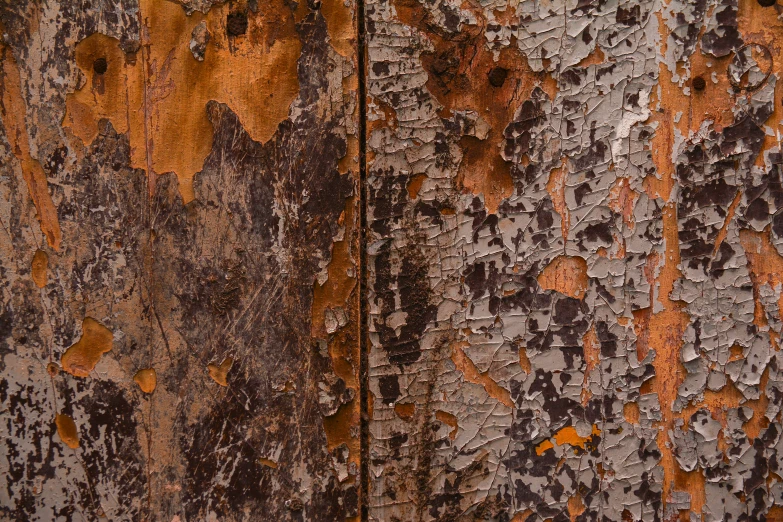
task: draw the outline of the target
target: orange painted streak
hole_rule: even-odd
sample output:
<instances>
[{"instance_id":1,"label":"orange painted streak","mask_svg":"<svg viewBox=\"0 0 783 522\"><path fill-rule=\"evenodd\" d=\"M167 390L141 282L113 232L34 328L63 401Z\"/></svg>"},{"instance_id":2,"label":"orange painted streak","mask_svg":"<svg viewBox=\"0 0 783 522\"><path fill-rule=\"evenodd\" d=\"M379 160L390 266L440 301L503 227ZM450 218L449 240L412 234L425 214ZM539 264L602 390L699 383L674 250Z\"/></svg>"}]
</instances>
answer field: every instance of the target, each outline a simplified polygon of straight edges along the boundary
<instances>
[{"instance_id":1,"label":"orange painted streak","mask_svg":"<svg viewBox=\"0 0 783 522\"><path fill-rule=\"evenodd\" d=\"M634 211L636 203L640 195L630 187L630 183L628 178L618 178L611 190L610 190L608 206L615 212L621 214L623 217L624 224L630 228L633 228L635 224L634 217Z\"/></svg>"},{"instance_id":2,"label":"orange painted streak","mask_svg":"<svg viewBox=\"0 0 783 522\"><path fill-rule=\"evenodd\" d=\"M585 511L586 507L583 502L582 496L576 493L569 498L567 505L570 521L571 522L576 522L578 517Z\"/></svg>"},{"instance_id":3,"label":"orange painted streak","mask_svg":"<svg viewBox=\"0 0 783 522\"><path fill-rule=\"evenodd\" d=\"M328 350L335 375L344 381L346 386L355 390L355 398L350 402L341 406L335 414L322 420L328 447L330 451L345 443L349 451L348 461L360 466L361 453L360 440L354 427L361 424L361 409L359 389L358 364L360 358L358 338L361 334L359 313L358 274L359 268L355 259L359 251L358 236L356 232L358 199L353 197L346 200L345 208L337 223L344 228L344 239L332 244L331 258L327 268L328 277L324 284L314 283L311 328L311 336L315 338L328 339ZM342 307L348 316L348 324L330 335L327 331L324 319L326 310Z\"/></svg>"},{"instance_id":4,"label":"orange painted streak","mask_svg":"<svg viewBox=\"0 0 783 522\"><path fill-rule=\"evenodd\" d=\"M648 310L635 313L635 329L640 333L637 351L641 359L650 347L656 350L655 366L656 376L644 386L647 390L658 392L663 418L663 430L659 431L657 441L662 454L661 464L664 472L664 502L672 490L687 491L691 496L691 511L701 513L705 502L704 477L700 471L683 472L675 461L668 443L668 433L677 417L686 421L698 408L705 407L725 425L724 407L737 407L744 398L732 384L717 392L705 391L703 402L692 404L676 415L671 408L685 373L679 357L682 344L682 334L689 320L682 303L674 303L669 297L673 284L681 275L676 267L679 261L676 208L673 203L668 203L664 209L663 224L666 249L662 267L659 258L645 268L648 278L660 267L657 280L659 300L665 310L655 315ZM671 81L671 74L662 62L660 69L660 100L652 99L652 105L660 101L662 112L654 111L652 119L659 123L653 142L652 154L660 179L649 177L645 180L645 188L649 195L668 198L674 185L672 147L675 142L674 128L686 136L692 131L696 131L705 121L711 120L718 132L733 121L732 107L734 99L726 73L730 57L718 59L702 55L698 47L691 59L692 77L703 76L707 87L701 92L692 90L688 96ZM726 220L716 239L715 253L726 236L726 231L741 196L738 194L730 206ZM748 433L758 433L764 416L754 414L754 418L744 427ZM741 0L740 14L751 5L751 12L756 10L756 2ZM756 409L764 407L761 400L744 403ZM674 123L674 118L679 110L684 110L679 123ZM667 29L661 23L662 37L665 38ZM717 84L712 82L712 71L716 73ZM664 39L662 47L664 53L666 44Z\"/></svg>"},{"instance_id":5,"label":"orange painted streak","mask_svg":"<svg viewBox=\"0 0 783 522\"><path fill-rule=\"evenodd\" d=\"M153 393L157 386L157 375L154 368L146 368L138 370L133 378L134 381L144 393L150 394Z\"/></svg>"},{"instance_id":6,"label":"orange painted streak","mask_svg":"<svg viewBox=\"0 0 783 522\"><path fill-rule=\"evenodd\" d=\"M465 135L459 142L463 155L459 170L458 184L466 192L484 195L485 205L489 213L496 213L501 202L513 193L514 186L509 164L501 158L501 149L505 140L503 132L521 103L528 98L537 84L545 84L547 92L556 89L556 82L546 73L534 73L529 67L526 59L516 46L511 46L500 51L497 57L485 44L484 30L487 24L484 12L472 4L464 3L461 8L471 11L479 23L464 26L459 34L448 38L430 29L430 16L421 4L414 0L396 0L394 4L398 17L402 22L425 33L434 46L434 51L422 53L422 64L428 75L427 88L444 108L440 116L449 117L457 110L474 110L489 126L489 135L483 140ZM507 77L500 87L489 84L489 71L496 67L507 69ZM448 65L450 59L454 64Z\"/></svg>"},{"instance_id":7,"label":"orange painted streak","mask_svg":"<svg viewBox=\"0 0 783 522\"><path fill-rule=\"evenodd\" d=\"M584 375L581 396L581 403L586 406L593 395L588 388L588 380L591 372L597 367L600 362L600 346L595 329L595 325L592 323L590 329L583 335L582 342L585 365Z\"/></svg>"},{"instance_id":8,"label":"orange painted streak","mask_svg":"<svg viewBox=\"0 0 783 522\"><path fill-rule=\"evenodd\" d=\"M445 411L437 410L435 414L436 419L443 423L452 428L449 434L450 440L455 440L458 432L458 424L457 417L454 415Z\"/></svg>"},{"instance_id":9,"label":"orange painted streak","mask_svg":"<svg viewBox=\"0 0 783 522\"><path fill-rule=\"evenodd\" d=\"M546 290L553 290L573 298L582 299L584 296L588 286L587 263L583 258L576 256L566 256L562 255L555 258L542 270L537 279L540 286Z\"/></svg>"},{"instance_id":10,"label":"orange painted streak","mask_svg":"<svg viewBox=\"0 0 783 522\"><path fill-rule=\"evenodd\" d=\"M210 362L207 366L208 373L211 379L223 387L228 387L227 377L228 373L233 365L234 362L232 358L228 357L221 361L223 362L219 365Z\"/></svg>"},{"instance_id":11,"label":"orange painted streak","mask_svg":"<svg viewBox=\"0 0 783 522\"><path fill-rule=\"evenodd\" d=\"M623 413L625 420L629 423L633 425L638 425L640 418L640 410L639 405L635 402L628 402L623 405Z\"/></svg>"},{"instance_id":12,"label":"orange painted streak","mask_svg":"<svg viewBox=\"0 0 783 522\"><path fill-rule=\"evenodd\" d=\"M407 185L407 189L409 197L409 199L413 200L417 198L419 192L424 182L428 177L424 174L417 174L412 176Z\"/></svg>"},{"instance_id":13,"label":"orange painted streak","mask_svg":"<svg viewBox=\"0 0 783 522\"><path fill-rule=\"evenodd\" d=\"M396 403L394 406L394 410L398 417L405 421L409 421L413 419L416 411L416 403Z\"/></svg>"},{"instance_id":14,"label":"orange painted streak","mask_svg":"<svg viewBox=\"0 0 783 522\"><path fill-rule=\"evenodd\" d=\"M77 377L88 377L103 355L112 349L113 341L113 333L101 323L89 317L83 319L82 330L82 335L78 342L69 347L63 355L61 361L61 365L63 370Z\"/></svg>"},{"instance_id":15,"label":"orange painted streak","mask_svg":"<svg viewBox=\"0 0 783 522\"><path fill-rule=\"evenodd\" d=\"M70 416L63 414L57 414L55 418L55 422L58 434L63 443L73 449L78 448L80 444L77 426Z\"/></svg>"},{"instance_id":16,"label":"orange painted streak","mask_svg":"<svg viewBox=\"0 0 783 522\"><path fill-rule=\"evenodd\" d=\"M260 463L265 466L273 469L277 469L279 464L275 461L264 457L262 457L258 459Z\"/></svg>"},{"instance_id":17,"label":"orange painted streak","mask_svg":"<svg viewBox=\"0 0 783 522\"><path fill-rule=\"evenodd\" d=\"M39 161L31 156L29 137L25 122L26 106L22 90L21 76L16 62L10 50L3 45L0 49L0 56L2 63L2 75L0 75L0 113L13 154L18 159L28 191L36 209L38 222L49 246L56 251L60 250L62 238L57 212L48 189L48 181Z\"/></svg>"},{"instance_id":18,"label":"orange painted streak","mask_svg":"<svg viewBox=\"0 0 783 522\"><path fill-rule=\"evenodd\" d=\"M550 176L547 183L547 191L550 195L556 212L561 216L561 231L563 239L567 240L570 223L570 215L565 196L565 191L568 174L567 165L567 158L563 157L562 161L560 166L555 168L550 172Z\"/></svg>"},{"instance_id":19,"label":"orange painted streak","mask_svg":"<svg viewBox=\"0 0 783 522\"><path fill-rule=\"evenodd\" d=\"M742 192L738 191L728 209L724 222L715 239L715 244L712 257L715 258L718 253L719 249L727 234L728 228L734 216L737 207L741 199Z\"/></svg>"},{"instance_id":20,"label":"orange painted streak","mask_svg":"<svg viewBox=\"0 0 783 522\"><path fill-rule=\"evenodd\" d=\"M489 396L510 408L514 406L509 391L501 386L496 382L486 373L481 373L470 358L462 350L470 344L463 341L452 344L452 350L451 359L467 381L482 386Z\"/></svg>"},{"instance_id":21,"label":"orange painted streak","mask_svg":"<svg viewBox=\"0 0 783 522\"><path fill-rule=\"evenodd\" d=\"M38 288L43 288L47 285L48 256L45 251L38 249L34 255L31 265L31 277Z\"/></svg>"},{"instance_id":22,"label":"orange painted streak","mask_svg":"<svg viewBox=\"0 0 783 522\"><path fill-rule=\"evenodd\" d=\"M537 455L539 456L543 455L543 453L550 449L554 448L554 445L551 440L547 439L536 446L535 450Z\"/></svg>"},{"instance_id":23,"label":"orange painted streak","mask_svg":"<svg viewBox=\"0 0 783 522\"><path fill-rule=\"evenodd\" d=\"M519 362L520 366L527 375L530 375L532 372L532 368L531 363L527 355L526 347L520 345L518 354L519 356Z\"/></svg>"},{"instance_id":24,"label":"orange painted streak","mask_svg":"<svg viewBox=\"0 0 783 522\"><path fill-rule=\"evenodd\" d=\"M249 12L247 34L229 38L224 27L230 5L215 5L206 16L197 12L187 17L181 6L172 2L144 0L140 3L140 20L142 24L142 47L135 58L125 57L116 40L97 33L80 42L76 49L76 63L87 78L86 85L66 98L67 111L63 125L70 128L86 144L90 144L97 134L98 119L107 117L119 132L130 134L132 166L147 170L152 191L158 173L176 172L185 204L194 198L192 183L194 174L202 169L204 161L212 147L212 126L207 117L206 105L211 100L227 104L237 115L243 127L256 142L266 142L274 135L280 122L287 118L290 105L299 93L297 62L302 48L295 26L295 15L282 0L272 0L256 13ZM192 30L202 20L206 22L211 38L202 63L195 60L189 48ZM101 57L107 58L108 71L98 76L92 67L94 60Z\"/></svg>"},{"instance_id":25,"label":"orange painted streak","mask_svg":"<svg viewBox=\"0 0 783 522\"><path fill-rule=\"evenodd\" d=\"M740 240L746 254L753 284L756 303L755 325L762 327L767 326L767 320L758 297L759 287L766 284L774 288L783 288L783 258L771 242L769 228L762 233L746 230L740 231ZM777 345L778 333L770 330L770 334L773 338ZM783 295L777 304L779 313L783 304Z\"/></svg>"},{"instance_id":26,"label":"orange painted streak","mask_svg":"<svg viewBox=\"0 0 783 522\"><path fill-rule=\"evenodd\" d=\"M765 8L756 1L752 0L739 0L738 7L738 26L745 43L756 43L764 45L770 50L772 57L772 68L771 75L777 75L778 79L776 86L772 114L765 124L772 128L775 134L783 134L783 107L780 102L783 87L780 82L783 77L783 59L781 59L780 50L783 46L783 22L779 19L775 8ZM778 137L765 135L762 151L779 146ZM756 166L763 166L763 152L756 159Z\"/></svg>"},{"instance_id":27,"label":"orange painted streak","mask_svg":"<svg viewBox=\"0 0 783 522\"><path fill-rule=\"evenodd\" d=\"M651 283L657 286L657 298L663 309L657 313L638 313L634 315L636 329L648 333L641 341L646 345L636 349L644 355L651 347L657 353L653 361L656 376L646 383L646 387L657 393L661 407L663 429L658 432L657 443L661 453L661 465L663 469L663 499L665 503L673 489L681 490L682 486L678 481L680 471L668 440L668 433L673 427L674 416L672 408L685 373L680 360L683 333L690 319L684 311L684 303L673 302L669 297L675 282L682 275L677 267L680 259L676 203L670 202L665 205L662 216L665 247L663 257L654 256L655 266L646 266L648 276L658 271L658 278ZM644 188L650 197L660 197L667 201L675 184L672 159L672 148L675 141L675 127L686 135L690 114L686 114L676 125L674 121L677 112L690 106L690 98L671 82L672 76L662 61L659 67L659 91L654 90L650 104L653 108L660 101L661 111L652 111L651 121L659 123L651 144L651 151L658 177L649 176L645 179ZM703 485L696 480L686 490L692 495L691 510L700 514L703 503ZM660 53L665 54L667 28L658 12L662 42Z\"/></svg>"},{"instance_id":28,"label":"orange painted streak","mask_svg":"<svg viewBox=\"0 0 783 522\"><path fill-rule=\"evenodd\" d=\"M588 440L601 433L597 426L593 424L591 434L586 437L581 437L573 426L567 426L561 429L550 438L540 443L536 448L537 455L542 455L545 451L554 447L554 445L560 446L567 445L584 448ZM554 438L554 444L552 441Z\"/></svg>"}]
</instances>

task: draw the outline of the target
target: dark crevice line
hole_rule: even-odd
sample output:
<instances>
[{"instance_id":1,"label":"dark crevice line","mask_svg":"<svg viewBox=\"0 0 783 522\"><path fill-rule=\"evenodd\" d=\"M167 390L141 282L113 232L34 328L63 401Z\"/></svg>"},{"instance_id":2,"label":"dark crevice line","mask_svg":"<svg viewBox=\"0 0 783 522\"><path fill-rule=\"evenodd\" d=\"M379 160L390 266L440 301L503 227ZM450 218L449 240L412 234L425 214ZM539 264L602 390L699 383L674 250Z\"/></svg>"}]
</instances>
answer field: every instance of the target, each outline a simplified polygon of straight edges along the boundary
<instances>
[{"instance_id":1,"label":"dark crevice line","mask_svg":"<svg viewBox=\"0 0 783 522\"><path fill-rule=\"evenodd\" d=\"M359 197L360 215L359 236L360 264L359 287L359 339L360 361L359 375L360 387L360 500L360 518L362 522L369 522L369 467L370 443L368 398L369 397L369 304L367 297L367 174L366 148L367 134L366 125L367 121L366 48L365 7L364 0L357 0L357 23L358 41L357 45L359 113Z\"/></svg>"}]
</instances>

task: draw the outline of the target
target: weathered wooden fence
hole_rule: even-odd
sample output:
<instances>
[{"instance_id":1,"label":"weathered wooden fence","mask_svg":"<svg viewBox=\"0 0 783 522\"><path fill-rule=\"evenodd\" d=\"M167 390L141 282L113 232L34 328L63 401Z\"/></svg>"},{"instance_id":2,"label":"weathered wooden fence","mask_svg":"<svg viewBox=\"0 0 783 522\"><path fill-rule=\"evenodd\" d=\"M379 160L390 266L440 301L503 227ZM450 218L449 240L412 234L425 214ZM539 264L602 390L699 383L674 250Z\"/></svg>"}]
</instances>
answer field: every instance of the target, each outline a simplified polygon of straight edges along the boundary
<instances>
[{"instance_id":1,"label":"weathered wooden fence","mask_svg":"<svg viewBox=\"0 0 783 522\"><path fill-rule=\"evenodd\" d=\"M783 259L783 7L766 0L0 0L0 519L12 521L385 521L783 521L783 357L780 353Z\"/></svg>"}]
</instances>

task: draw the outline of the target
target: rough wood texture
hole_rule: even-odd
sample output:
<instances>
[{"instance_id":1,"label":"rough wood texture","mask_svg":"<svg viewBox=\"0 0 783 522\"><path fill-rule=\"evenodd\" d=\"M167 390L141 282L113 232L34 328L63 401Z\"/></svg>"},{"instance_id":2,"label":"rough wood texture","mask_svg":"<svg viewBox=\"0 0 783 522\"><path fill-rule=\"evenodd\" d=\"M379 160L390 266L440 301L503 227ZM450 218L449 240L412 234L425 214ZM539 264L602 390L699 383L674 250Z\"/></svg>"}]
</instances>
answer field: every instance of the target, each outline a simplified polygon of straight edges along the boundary
<instances>
[{"instance_id":1,"label":"rough wood texture","mask_svg":"<svg viewBox=\"0 0 783 522\"><path fill-rule=\"evenodd\" d=\"M301 0L0 0L0 434L0 519L12 521L471 521L783 521L783 360L779 350L783 296L783 104L778 84L783 74L783 8L768 0Z\"/></svg>"},{"instance_id":2,"label":"rough wood texture","mask_svg":"<svg viewBox=\"0 0 783 522\"><path fill-rule=\"evenodd\" d=\"M230 2L147 0L1 1L0 142L0 401L0 519L16 521L151 521L346 520L359 513L358 174L356 11L353 2L260 0Z\"/></svg>"},{"instance_id":3,"label":"rough wood texture","mask_svg":"<svg viewBox=\"0 0 783 522\"><path fill-rule=\"evenodd\" d=\"M783 226L780 75L783 71L781 7L767 0L471 1L367 0L368 98L367 140L369 353L369 520L385 521L430 520L566 521L783 520L782 444L783 361L779 351Z\"/></svg>"}]
</instances>

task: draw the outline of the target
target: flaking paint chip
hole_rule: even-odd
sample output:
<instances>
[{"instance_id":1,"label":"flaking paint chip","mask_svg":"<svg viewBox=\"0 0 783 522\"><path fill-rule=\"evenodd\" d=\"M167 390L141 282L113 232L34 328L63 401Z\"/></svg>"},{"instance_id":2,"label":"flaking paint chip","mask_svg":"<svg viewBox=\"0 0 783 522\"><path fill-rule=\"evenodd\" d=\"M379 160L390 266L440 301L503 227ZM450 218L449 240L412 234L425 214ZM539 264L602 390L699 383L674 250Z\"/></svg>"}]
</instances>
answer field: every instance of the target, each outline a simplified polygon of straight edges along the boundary
<instances>
[{"instance_id":1,"label":"flaking paint chip","mask_svg":"<svg viewBox=\"0 0 783 522\"><path fill-rule=\"evenodd\" d=\"M587 264L583 258L576 256L558 256L544 268L538 277L539 286L547 290L553 290L573 298L580 299L584 297L588 285Z\"/></svg>"},{"instance_id":2,"label":"flaking paint chip","mask_svg":"<svg viewBox=\"0 0 783 522\"><path fill-rule=\"evenodd\" d=\"M39 249L34 254L31 266L32 278L38 288L44 288L47 283L48 255L45 251Z\"/></svg>"},{"instance_id":3,"label":"flaking paint chip","mask_svg":"<svg viewBox=\"0 0 783 522\"><path fill-rule=\"evenodd\" d=\"M133 379L142 391L149 394L153 393L157 385L157 378L155 368L145 368L137 371L133 378Z\"/></svg>"},{"instance_id":4,"label":"flaking paint chip","mask_svg":"<svg viewBox=\"0 0 783 522\"><path fill-rule=\"evenodd\" d=\"M95 319L87 317L83 321L81 338L64 353L61 360L61 365L63 370L77 377L87 377L101 359L102 355L112 349L113 335L111 331Z\"/></svg>"},{"instance_id":5,"label":"flaking paint chip","mask_svg":"<svg viewBox=\"0 0 783 522\"><path fill-rule=\"evenodd\" d=\"M79 447L79 440L77 428L74 421L70 416L63 414L57 414L55 421L59 437L70 448L75 449Z\"/></svg>"},{"instance_id":6,"label":"flaking paint chip","mask_svg":"<svg viewBox=\"0 0 783 522\"><path fill-rule=\"evenodd\" d=\"M224 387L228 386L227 379L227 375L233 364L233 358L225 358L219 366L213 363L208 364L207 367L210 376L215 382Z\"/></svg>"}]
</instances>

